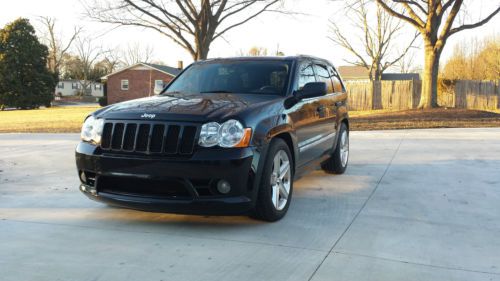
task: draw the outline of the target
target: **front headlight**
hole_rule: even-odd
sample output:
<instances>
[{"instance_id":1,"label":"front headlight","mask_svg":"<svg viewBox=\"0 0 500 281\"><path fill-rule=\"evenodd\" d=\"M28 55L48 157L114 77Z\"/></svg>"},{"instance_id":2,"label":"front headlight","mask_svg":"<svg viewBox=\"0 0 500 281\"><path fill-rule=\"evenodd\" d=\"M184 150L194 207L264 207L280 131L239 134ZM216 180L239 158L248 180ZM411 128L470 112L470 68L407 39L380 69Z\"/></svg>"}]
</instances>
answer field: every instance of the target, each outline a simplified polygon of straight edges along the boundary
<instances>
[{"instance_id":1,"label":"front headlight","mask_svg":"<svg viewBox=\"0 0 500 281\"><path fill-rule=\"evenodd\" d=\"M202 146L207 147L211 147L217 145L219 142L219 133L220 125L216 122L212 122L210 123L204 124L201 129L199 140L199 144Z\"/></svg>"},{"instance_id":2,"label":"front headlight","mask_svg":"<svg viewBox=\"0 0 500 281\"><path fill-rule=\"evenodd\" d=\"M199 139L199 145L205 147L212 147L218 145L221 147L247 147L249 144L251 136L251 128L244 128L240 122L236 120L229 120L221 125L215 122L211 122L203 125L201 131Z\"/></svg>"},{"instance_id":3,"label":"front headlight","mask_svg":"<svg viewBox=\"0 0 500 281\"><path fill-rule=\"evenodd\" d=\"M222 125L219 131L219 137L220 135L219 144L222 147L233 147L240 142L244 134L244 129L242 125L239 121L235 120L229 120L222 124Z\"/></svg>"},{"instance_id":4,"label":"front headlight","mask_svg":"<svg viewBox=\"0 0 500 281\"><path fill-rule=\"evenodd\" d=\"M103 129L104 121L103 119L97 119L93 116L89 116L85 121L82 127L81 136L82 141L97 143L95 144L100 144Z\"/></svg>"}]
</instances>

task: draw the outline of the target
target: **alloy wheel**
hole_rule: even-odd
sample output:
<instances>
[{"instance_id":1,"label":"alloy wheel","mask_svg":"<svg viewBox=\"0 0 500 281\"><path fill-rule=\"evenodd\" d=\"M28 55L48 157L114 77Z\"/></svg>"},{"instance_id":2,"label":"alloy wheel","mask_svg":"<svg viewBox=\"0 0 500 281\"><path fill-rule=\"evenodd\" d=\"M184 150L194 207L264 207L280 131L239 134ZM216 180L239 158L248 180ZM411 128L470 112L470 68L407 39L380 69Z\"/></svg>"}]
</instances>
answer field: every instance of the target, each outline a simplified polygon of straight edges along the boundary
<instances>
[{"instance_id":1,"label":"alloy wheel","mask_svg":"<svg viewBox=\"0 0 500 281\"><path fill-rule=\"evenodd\" d=\"M341 136L340 149L340 154L342 167L344 167L347 165L349 154L349 142L348 135L347 131L343 131Z\"/></svg>"},{"instance_id":2,"label":"alloy wheel","mask_svg":"<svg viewBox=\"0 0 500 281\"><path fill-rule=\"evenodd\" d=\"M290 162L289 158L287 154L284 150L279 150L274 157L273 162L273 167L271 175L271 185L272 189L271 200L275 209L279 211L284 209L287 203L289 195L291 183L291 171Z\"/></svg>"}]
</instances>

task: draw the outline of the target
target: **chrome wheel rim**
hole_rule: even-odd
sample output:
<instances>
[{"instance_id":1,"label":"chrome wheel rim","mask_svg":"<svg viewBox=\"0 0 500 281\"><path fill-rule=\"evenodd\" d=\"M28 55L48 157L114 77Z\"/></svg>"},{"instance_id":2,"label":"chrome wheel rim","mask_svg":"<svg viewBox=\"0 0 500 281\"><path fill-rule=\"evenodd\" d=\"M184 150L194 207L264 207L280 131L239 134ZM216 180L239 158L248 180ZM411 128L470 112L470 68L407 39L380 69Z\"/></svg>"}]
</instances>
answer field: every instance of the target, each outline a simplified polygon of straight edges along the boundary
<instances>
[{"instance_id":1,"label":"chrome wheel rim","mask_svg":"<svg viewBox=\"0 0 500 281\"><path fill-rule=\"evenodd\" d=\"M343 131L341 136L340 149L340 154L342 167L346 167L348 161L349 153L349 142L348 135L347 131Z\"/></svg>"},{"instance_id":2,"label":"chrome wheel rim","mask_svg":"<svg viewBox=\"0 0 500 281\"><path fill-rule=\"evenodd\" d=\"M275 209L279 211L284 209L288 201L291 183L291 170L289 158L287 154L284 150L280 150L275 154L273 161L273 166L270 180L272 189L271 196L271 200Z\"/></svg>"}]
</instances>

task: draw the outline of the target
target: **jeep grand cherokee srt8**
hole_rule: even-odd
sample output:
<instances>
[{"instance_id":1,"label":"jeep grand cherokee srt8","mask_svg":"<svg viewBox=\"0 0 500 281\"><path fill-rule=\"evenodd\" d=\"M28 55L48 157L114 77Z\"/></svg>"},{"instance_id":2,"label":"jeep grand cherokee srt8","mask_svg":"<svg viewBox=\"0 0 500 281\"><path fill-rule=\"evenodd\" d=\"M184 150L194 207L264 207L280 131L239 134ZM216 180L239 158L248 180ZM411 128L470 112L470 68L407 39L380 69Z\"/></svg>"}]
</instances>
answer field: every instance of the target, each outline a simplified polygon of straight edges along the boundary
<instances>
[{"instance_id":1,"label":"jeep grand cherokee srt8","mask_svg":"<svg viewBox=\"0 0 500 281\"><path fill-rule=\"evenodd\" d=\"M76 149L76 163L81 184L80 190L90 198L113 205L141 210L190 214L226 215L231 214L251 214L266 221L276 221L283 217L289 208L293 192L293 180L310 167L321 165L327 172L342 174L347 167L349 152L349 126L345 88L337 71L328 61L308 56L283 57L211 59L194 63L187 68L157 96L123 102L100 109L88 116L82 128L81 140Z\"/></svg>"}]
</instances>

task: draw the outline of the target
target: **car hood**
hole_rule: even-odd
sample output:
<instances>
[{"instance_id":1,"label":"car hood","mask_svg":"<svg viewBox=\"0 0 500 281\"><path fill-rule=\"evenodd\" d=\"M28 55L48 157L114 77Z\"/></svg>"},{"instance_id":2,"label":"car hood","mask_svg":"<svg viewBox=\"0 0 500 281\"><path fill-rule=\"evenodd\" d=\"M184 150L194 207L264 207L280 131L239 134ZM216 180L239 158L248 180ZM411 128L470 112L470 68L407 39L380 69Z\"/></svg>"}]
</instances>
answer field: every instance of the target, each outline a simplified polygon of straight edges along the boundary
<instances>
[{"instance_id":1,"label":"car hood","mask_svg":"<svg viewBox=\"0 0 500 281\"><path fill-rule=\"evenodd\" d=\"M178 121L193 121L198 122L215 121L237 117L238 114L252 108L264 106L269 103L274 103L284 97L273 95L249 94L181 94L163 95L133 100L120 103L109 106L100 110L95 113L97 117L109 119L134 120L155 120Z\"/></svg>"}]
</instances>

